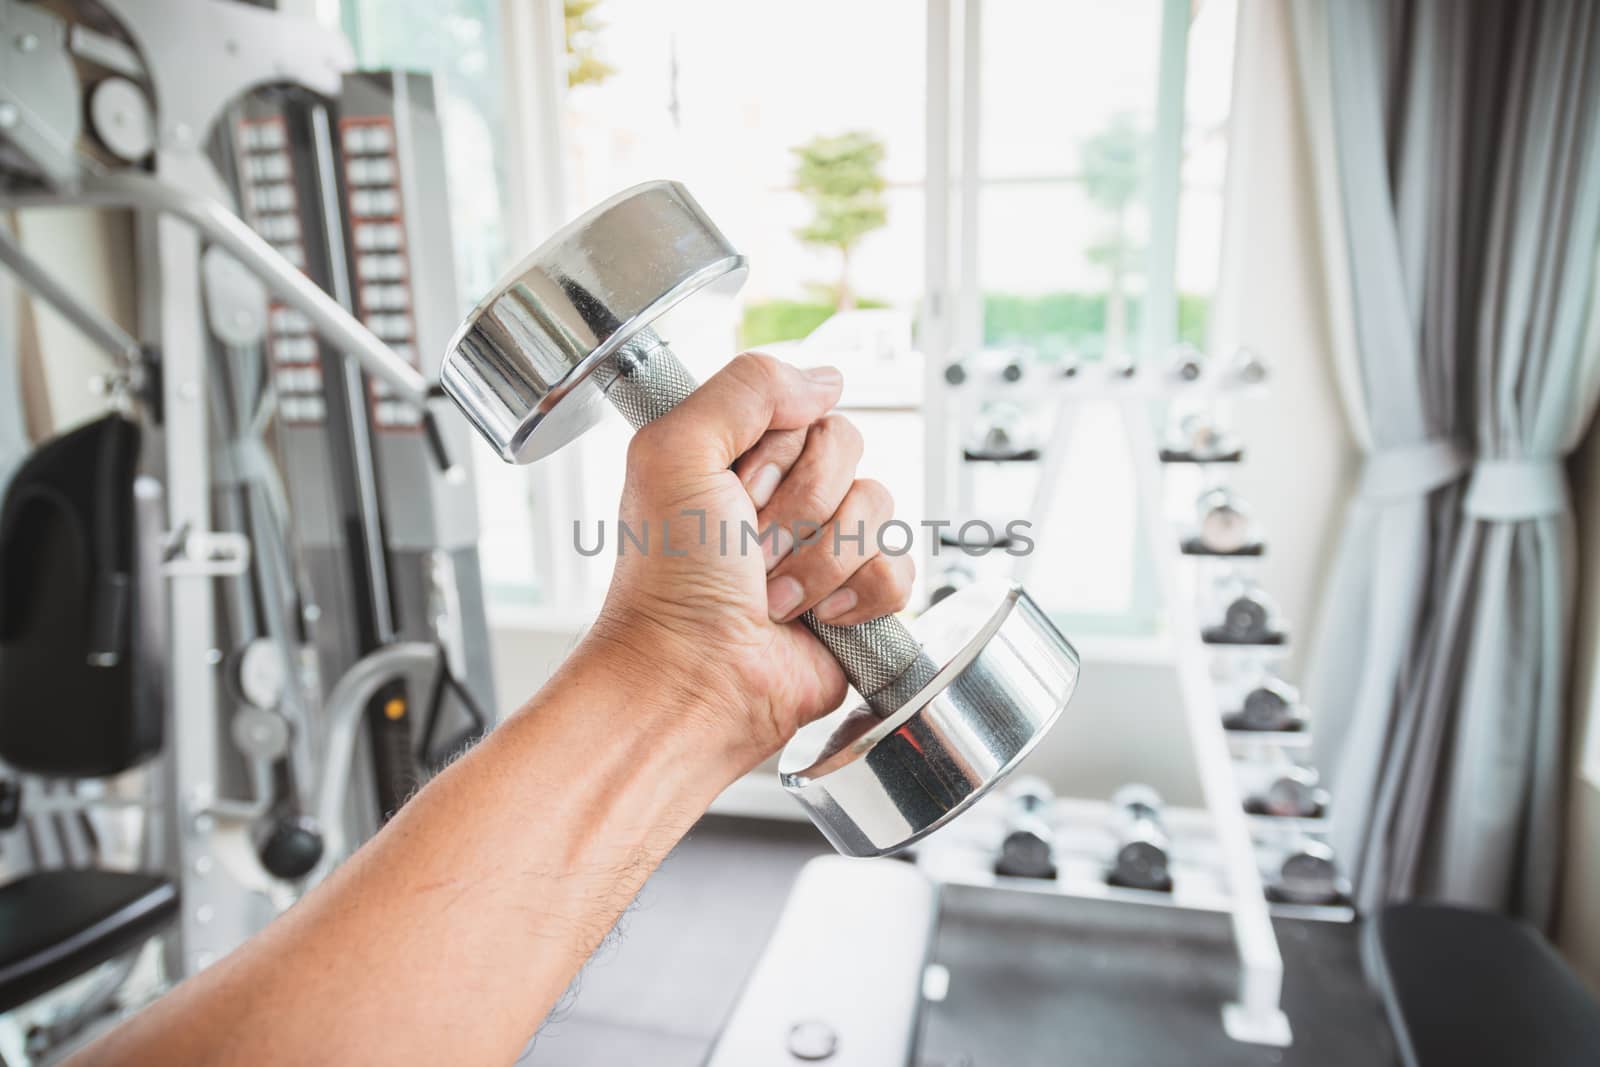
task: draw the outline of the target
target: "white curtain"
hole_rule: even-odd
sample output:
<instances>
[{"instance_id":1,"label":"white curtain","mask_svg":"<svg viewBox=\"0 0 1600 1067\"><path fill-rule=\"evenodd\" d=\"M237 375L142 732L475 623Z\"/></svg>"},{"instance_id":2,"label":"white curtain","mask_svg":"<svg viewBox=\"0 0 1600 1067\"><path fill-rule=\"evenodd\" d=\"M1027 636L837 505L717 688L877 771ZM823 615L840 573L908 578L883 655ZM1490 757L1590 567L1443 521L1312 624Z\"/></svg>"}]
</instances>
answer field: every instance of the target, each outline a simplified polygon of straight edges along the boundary
<instances>
[{"instance_id":1,"label":"white curtain","mask_svg":"<svg viewBox=\"0 0 1600 1067\"><path fill-rule=\"evenodd\" d=\"M1363 905L1418 894L1507 909L1548 925L1554 897L1564 740L1563 707L1576 559L1562 458L1576 443L1593 412L1600 369L1596 255L1600 248L1600 6L1575 0L1510 3L1437 0L1296 0L1294 20L1305 114L1313 155L1337 363L1351 425L1368 458L1327 587L1309 689L1319 733L1318 752L1335 790L1334 835Z\"/></svg>"}]
</instances>

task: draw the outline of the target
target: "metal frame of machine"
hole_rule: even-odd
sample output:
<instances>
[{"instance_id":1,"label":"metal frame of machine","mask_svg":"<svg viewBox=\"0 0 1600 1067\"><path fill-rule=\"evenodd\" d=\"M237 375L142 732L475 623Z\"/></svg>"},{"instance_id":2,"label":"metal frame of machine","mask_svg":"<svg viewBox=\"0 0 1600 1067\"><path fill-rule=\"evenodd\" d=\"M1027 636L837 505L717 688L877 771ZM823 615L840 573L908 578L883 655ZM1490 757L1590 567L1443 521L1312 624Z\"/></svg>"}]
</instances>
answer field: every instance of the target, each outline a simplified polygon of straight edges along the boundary
<instances>
[{"instance_id":1,"label":"metal frame of machine","mask_svg":"<svg viewBox=\"0 0 1600 1067\"><path fill-rule=\"evenodd\" d=\"M181 882L183 905L168 969L181 976L206 967L269 920L415 788L415 702L399 686L436 676L454 692L478 730L494 703L476 558L476 511L471 480L452 458L464 454L466 428L455 420L436 424L427 407L438 395L426 376L456 315L444 213L403 210L443 200L443 156L428 78L411 74L350 74L354 59L342 38L313 21L243 4L105 0L70 22L41 4L0 0L0 37L10 53L0 89L0 161L29 176L0 189L0 211L110 206L135 212L142 344L92 311L0 231L0 263L118 361L119 388L140 393L161 413L154 447L166 502L164 575L169 617L166 686L171 821L167 862ZM359 630L358 647L340 656L304 654L319 613L307 598L298 617L265 607L296 586L286 544L270 545L269 521L292 521L264 501L222 504L217 494L248 482L270 458L239 446L215 420L232 371L252 364L271 376L276 423L339 431L330 467L343 472L338 515L291 507L293 524L329 523L352 552L341 566L358 572L355 616L323 619L322 631ZM298 732L292 765L302 779L303 807L326 835L320 860L305 878L273 878L230 829L261 813L272 784L250 757L252 731L242 724L247 703L222 681L254 635L268 638L267 672ZM259 212L254 177L310 196L302 220L320 232L323 285ZM302 158L247 143L249 102L288 95L304 104ZM274 329L289 313L317 358L291 366L273 356ZM374 258L345 245L363 224L351 216L381 215L397 246ZM239 596L257 602L266 630L240 623ZM217 168L218 147L238 167L234 188ZM227 595L221 579L252 580L254 589ZM99 139L88 153L83 114ZM364 754L355 743L365 727L372 744ZM286 707L303 690L311 707ZM363 789L376 799L351 804Z\"/></svg>"}]
</instances>

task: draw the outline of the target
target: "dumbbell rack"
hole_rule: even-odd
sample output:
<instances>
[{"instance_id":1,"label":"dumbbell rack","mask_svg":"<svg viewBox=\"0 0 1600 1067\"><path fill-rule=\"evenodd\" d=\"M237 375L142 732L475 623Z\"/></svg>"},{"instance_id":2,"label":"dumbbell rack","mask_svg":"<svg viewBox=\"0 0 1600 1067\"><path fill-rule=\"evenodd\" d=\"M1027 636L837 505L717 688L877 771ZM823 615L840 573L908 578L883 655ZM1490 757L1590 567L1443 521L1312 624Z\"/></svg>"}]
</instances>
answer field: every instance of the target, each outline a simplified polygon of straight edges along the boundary
<instances>
[{"instance_id":1,"label":"dumbbell rack","mask_svg":"<svg viewBox=\"0 0 1600 1067\"><path fill-rule=\"evenodd\" d=\"M1026 396L1031 403L1047 398L1055 416L1048 442L1041 451L1035 494L1029 510L1035 540L1048 544L1049 534L1040 527L1060 478L1075 419L1086 403L1111 403L1118 409L1133 459L1139 507L1165 606L1172 662L1176 671L1192 754L1201 784L1222 878L1198 891L1166 894L1109 887L1101 879L1065 876L1050 881L1004 878L961 862L949 863L930 856L929 872L943 880L973 882L1000 888L1051 892L1228 913L1241 967L1237 998L1222 1008L1223 1030L1235 1041L1285 1047L1293 1039L1289 1022L1280 1006L1283 967L1251 832L1251 823L1235 778L1230 743L1208 665L1215 647L1203 643L1196 609L1198 560L1181 554L1178 539L1166 513L1163 465L1151 418L1152 407L1180 396L1214 403L1222 390L1241 388L1223 381L1212 360L1193 381L1182 381L1153 368L1129 372L1100 365L1084 366L1071 378L1055 373L1044 383L1025 377L1018 382L973 381L959 388L958 417L950 419L950 401L929 404L930 444L943 440L942 450L929 455L934 464L961 451L951 446L948 426L965 427L985 402ZM944 466L933 472L929 503L943 504L944 487L937 482L950 471ZM1321 912L1323 917L1349 918L1349 909L1286 909L1274 906L1280 913ZM1015 558L1012 576L1020 581L1028 575L1030 555ZM1275 826L1294 821L1272 818ZM963 488L970 474L960 472ZM1035 379L1045 368L1033 367Z\"/></svg>"}]
</instances>

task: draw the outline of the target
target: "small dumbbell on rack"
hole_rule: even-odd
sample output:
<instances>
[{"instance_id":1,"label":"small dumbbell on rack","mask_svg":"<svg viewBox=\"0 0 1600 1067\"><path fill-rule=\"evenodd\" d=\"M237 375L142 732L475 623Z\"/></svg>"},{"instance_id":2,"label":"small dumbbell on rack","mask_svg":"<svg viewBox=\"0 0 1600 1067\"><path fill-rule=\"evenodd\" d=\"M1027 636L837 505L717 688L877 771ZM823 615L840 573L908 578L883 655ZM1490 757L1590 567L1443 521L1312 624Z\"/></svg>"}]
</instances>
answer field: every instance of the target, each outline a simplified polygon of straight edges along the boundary
<instances>
[{"instance_id":1,"label":"small dumbbell on rack","mask_svg":"<svg viewBox=\"0 0 1600 1067\"><path fill-rule=\"evenodd\" d=\"M1039 879L1055 879L1057 872L1054 850L1054 833L1049 817L1055 800L1052 789L1041 779L1030 777L1019 780L1008 790L1005 832L1001 842L994 869L995 873L1003 876Z\"/></svg>"},{"instance_id":2,"label":"small dumbbell on rack","mask_svg":"<svg viewBox=\"0 0 1600 1067\"><path fill-rule=\"evenodd\" d=\"M1246 810L1251 814L1281 818L1304 819L1320 818L1327 812L1330 794L1320 784L1320 776L1314 767L1290 764L1273 771L1263 787L1248 798L1245 803Z\"/></svg>"},{"instance_id":3,"label":"small dumbbell on rack","mask_svg":"<svg viewBox=\"0 0 1600 1067\"><path fill-rule=\"evenodd\" d=\"M1239 347L1232 355L1223 369L1223 380L1225 384L1236 387L1248 387L1262 385L1269 375L1266 363L1258 353L1247 347Z\"/></svg>"},{"instance_id":4,"label":"small dumbbell on rack","mask_svg":"<svg viewBox=\"0 0 1600 1067\"><path fill-rule=\"evenodd\" d=\"M1281 645L1287 642L1287 629L1275 604L1256 581L1235 572L1218 577L1211 591L1211 619L1202 624L1202 641L1214 645Z\"/></svg>"},{"instance_id":5,"label":"small dumbbell on rack","mask_svg":"<svg viewBox=\"0 0 1600 1067\"><path fill-rule=\"evenodd\" d=\"M1171 842L1162 817L1163 804L1159 793L1148 785L1130 784L1119 789L1112 799L1112 816L1116 845L1106 877L1109 885L1159 892L1170 892L1174 886L1171 871Z\"/></svg>"},{"instance_id":6,"label":"small dumbbell on rack","mask_svg":"<svg viewBox=\"0 0 1600 1067\"><path fill-rule=\"evenodd\" d=\"M1223 726L1230 731L1265 734L1298 732L1305 730L1306 722L1298 689L1283 679L1272 674L1262 673L1256 682L1245 690L1236 707L1223 713Z\"/></svg>"},{"instance_id":7,"label":"small dumbbell on rack","mask_svg":"<svg viewBox=\"0 0 1600 1067\"><path fill-rule=\"evenodd\" d=\"M1244 502L1228 488L1220 486L1205 490L1196 501L1194 529L1181 541L1181 550L1188 555L1230 557L1254 557L1264 554L1265 543Z\"/></svg>"},{"instance_id":8,"label":"small dumbbell on rack","mask_svg":"<svg viewBox=\"0 0 1600 1067\"><path fill-rule=\"evenodd\" d=\"M1040 450L1036 433L1024 410L1012 404L995 403L984 406L979 414L968 444L963 453L963 458L970 462L1031 462L1040 459Z\"/></svg>"},{"instance_id":9,"label":"small dumbbell on rack","mask_svg":"<svg viewBox=\"0 0 1600 1067\"><path fill-rule=\"evenodd\" d=\"M1241 462L1244 450L1235 437L1223 428L1211 414L1204 412L1188 412L1173 416L1160 449L1160 459L1164 463L1219 464Z\"/></svg>"},{"instance_id":10,"label":"small dumbbell on rack","mask_svg":"<svg viewBox=\"0 0 1600 1067\"><path fill-rule=\"evenodd\" d=\"M973 570L962 563L950 563L944 567L934 582L929 595L929 606L935 605L970 585L976 580Z\"/></svg>"},{"instance_id":11,"label":"small dumbbell on rack","mask_svg":"<svg viewBox=\"0 0 1600 1067\"><path fill-rule=\"evenodd\" d=\"M1339 870L1333 849L1325 841L1303 836L1290 840L1286 847L1274 851L1266 888L1268 899L1280 903L1320 906L1340 904L1348 898L1349 887Z\"/></svg>"},{"instance_id":12,"label":"small dumbbell on rack","mask_svg":"<svg viewBox=\"0 0 1600 1067\"><path fill-rule=\"evenodd\" d=\"M1170 380L1178 384L1186 384L1196 382L1202 377L1205 369L1205 360L1203 355L1194 345L1183 343L1174 347L1167 358L1167 375Z\"/></svg>"}]
</instances>

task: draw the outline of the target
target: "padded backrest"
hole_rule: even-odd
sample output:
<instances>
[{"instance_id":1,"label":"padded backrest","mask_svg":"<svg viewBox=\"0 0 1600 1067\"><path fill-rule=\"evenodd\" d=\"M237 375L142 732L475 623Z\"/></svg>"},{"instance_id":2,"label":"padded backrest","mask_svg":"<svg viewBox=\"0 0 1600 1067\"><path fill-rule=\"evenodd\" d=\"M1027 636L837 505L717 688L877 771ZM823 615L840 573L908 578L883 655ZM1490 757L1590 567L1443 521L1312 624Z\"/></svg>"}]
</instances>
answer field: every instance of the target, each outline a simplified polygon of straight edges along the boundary
<instances>
[{"instance_id":1,"label":"padded backrest","mask_svg":"<svg viewBox=\"0 0 1600 1067\"><path fill-rule=\"evenodd\" d=\"M1367 959L1391 1020L1406 1067L1506 1067L1513 1064L1546 1067L1591 1067L1600 1061L1600 1004L1548 942L1527 925L1502 915L1442 904L1408 903L1387 907L1368 927Z\"/></svg>"},{"instance_id":2,"label":"padded backrest","mask_svg":"<svg viewBox=\"0 0 1600 1067\"><path fill-rule=\"evenodd\" d=\"M118 773L142 761L161 747L162 707L149 697L141 646L138 533L134 491L140 440L138 425L119 415L109 415L44 443L17 469L0 508L0 759L23 771L55 777L92 777Z\"/></svg>"}]
</instances>

